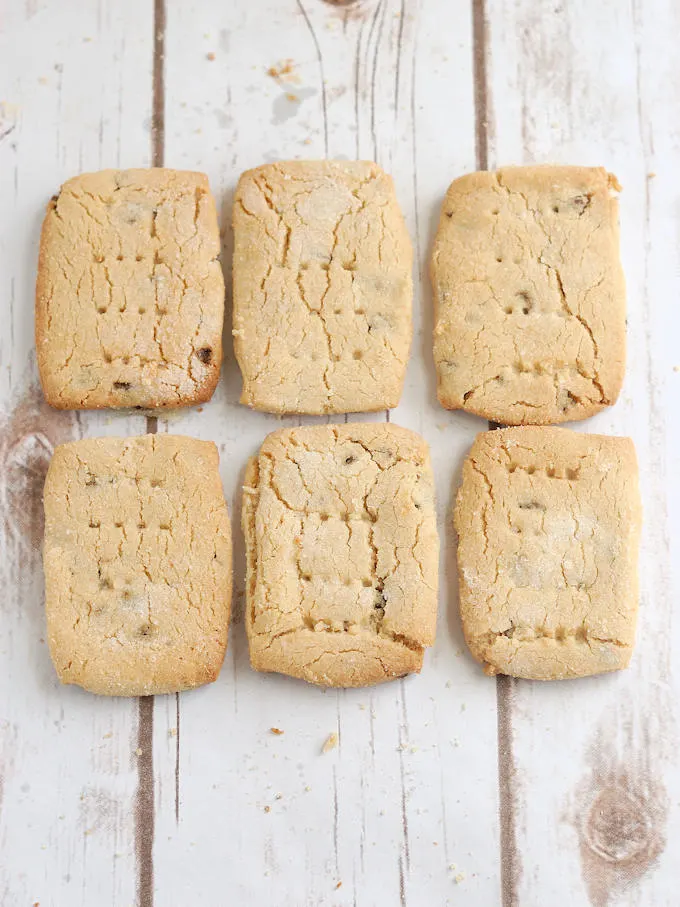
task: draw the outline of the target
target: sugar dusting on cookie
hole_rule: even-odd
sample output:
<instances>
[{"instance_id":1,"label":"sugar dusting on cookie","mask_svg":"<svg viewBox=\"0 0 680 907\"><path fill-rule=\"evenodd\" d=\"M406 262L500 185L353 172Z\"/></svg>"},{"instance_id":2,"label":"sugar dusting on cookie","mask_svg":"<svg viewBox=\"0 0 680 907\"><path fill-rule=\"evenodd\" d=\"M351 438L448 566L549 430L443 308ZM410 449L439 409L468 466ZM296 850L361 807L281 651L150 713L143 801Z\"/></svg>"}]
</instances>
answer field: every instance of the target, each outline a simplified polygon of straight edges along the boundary
<instances>
[{"instance_id":1,"label":"sugar dusting on cookie","mask_svg":"<svg viewBox=\"0 0 680 907\"><path fill-rule=\"evenodd\" d=\"M5 525L8 532L21 543L33 549L39 548L42 539L44 522L42 495L46 473L55 445L74 438L76 421L73 413L57 412L46 403L38 384L30 383L10 414L0 421L0 491Z\"/></svg>"}]
</instances>

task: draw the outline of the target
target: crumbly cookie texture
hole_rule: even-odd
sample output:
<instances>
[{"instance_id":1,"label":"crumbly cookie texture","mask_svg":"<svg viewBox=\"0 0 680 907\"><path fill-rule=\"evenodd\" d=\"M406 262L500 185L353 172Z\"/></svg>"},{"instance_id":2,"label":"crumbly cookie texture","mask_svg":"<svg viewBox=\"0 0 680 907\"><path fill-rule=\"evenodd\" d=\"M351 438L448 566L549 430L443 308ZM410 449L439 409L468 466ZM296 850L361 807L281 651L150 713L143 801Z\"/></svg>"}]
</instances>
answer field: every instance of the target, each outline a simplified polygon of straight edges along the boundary
<instances>
[{"instance_id":1,"label":"crumbly cookie texture","mask_svg":"<svg viewBox=\"0 0 680 907\"><path fill-rule=\"evenodd\" d=\"M372 162L296 161L265 165L242 174L234 201L233 327L235 351L243 377L242 403L270 412L320 414L378 410L396 406L400 399L411 341L412 249L391 178Z\"/></svg>"},{"instance_id":2,"label":"crumbly cookie texture","mask_svg":"<svg viewBox=\"0 0 680 907\"><path fill-rule=\"evenodd\" d=\"M438 551L433 482L427 446L420 436L394 425L365 423L308 427L277 431L267 437L258 456L250 462L246 476L242 516L247 552L247 626L252 666L258 670L284 673L326 686L353 687L376 683L421 670L424 648L434 643L437 605Z\"/></svg>"},{"instance_id":3,"label":"crumbly cookie texture","mask_svg":"<svg viewBox=\"0 0 680 907\"><path fill-rule=\"evenodd\" d=\"M435 306L434 354L438 375L438 399L446 408L467 410L493 421L508 424L547 424L582 419L617 401L625 369L625 284L619 258L618 203L613 193L620 188L615 177L601 168L546 166L508 168L493 172L477 172L453 181L445 198L431 261Z\"/></svg>"},{"instance_id":4,"label":"crumbly cookie texture","mask_svg":"<svg viewBox=\"0 0 680 907\"><path fill-rule=\"evenodd\" d=\"M70 409L175 407L203 402L211 398L218 379L222 355L221 340L224 309L224 282L219 260L219 236L215 206L205 174L161 169L110 171L79 175L65 183L48 206L41 237L36 296L36 346L41 381L47 401L56 408Z\"/></svg>"},{"instance_id":5,"label":"crumbly cookie texture","mask_svg":"<svg viewBox=\"0 0 680 907\"><path fill-rule=\"evenodd\" d=\"M479 434L463 467L463 481L456 500L455 523L459 538L458 551L461 614L468 646L489 674L501 673L529 679L564 679L620 669L628 665L633 649L638 602L637 562L641 517L635 450L631 439L581 434L564 429L527 427L500 430Z\"/></svg>"},{"instance_id":6,"label":"crumbly cookie texture","mask_svg":"<svg viewBox=\"0 0 680 907\"><path fill-rule=\"evenodd\" d=\"M195 687L216 680L226 649L231 596L231 545L229 521L218 470L218 453L214 444L185 437L160 434L128 438L96 438L67 443L56 448L45 482L45 529L44 560L49 648L60 680L100 694L132 696L166 693Z\"/></svg>"}]
</instances>

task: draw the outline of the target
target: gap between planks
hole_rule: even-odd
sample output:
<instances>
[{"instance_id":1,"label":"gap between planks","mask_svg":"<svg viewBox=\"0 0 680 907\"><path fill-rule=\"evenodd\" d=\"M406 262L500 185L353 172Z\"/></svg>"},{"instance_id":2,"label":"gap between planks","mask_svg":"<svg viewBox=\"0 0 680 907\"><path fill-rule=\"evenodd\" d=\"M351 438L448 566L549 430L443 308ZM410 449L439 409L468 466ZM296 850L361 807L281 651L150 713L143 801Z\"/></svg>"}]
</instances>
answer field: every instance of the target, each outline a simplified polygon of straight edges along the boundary
<instances>
[{"instance_id":1,"label":"gap between planks","mask_svg":"<svg viewBox=\"0 0 680 907\"><path fill-rule=\"evenodd\" d=\"M517 809L516 770L513 746L513 710L515 687L515 679L499 674L496 679L497 711L497 738L498 760L500 875L502 907L519 907L519 885L521 869L518 857L516 829ZM486 0L472 0L472 22L476 166L478 170L489 170L490 122L492 113L489 89L489 45ZM489 430L495 430L502 426L489 421Z\"/></svg>"}]
</instances>

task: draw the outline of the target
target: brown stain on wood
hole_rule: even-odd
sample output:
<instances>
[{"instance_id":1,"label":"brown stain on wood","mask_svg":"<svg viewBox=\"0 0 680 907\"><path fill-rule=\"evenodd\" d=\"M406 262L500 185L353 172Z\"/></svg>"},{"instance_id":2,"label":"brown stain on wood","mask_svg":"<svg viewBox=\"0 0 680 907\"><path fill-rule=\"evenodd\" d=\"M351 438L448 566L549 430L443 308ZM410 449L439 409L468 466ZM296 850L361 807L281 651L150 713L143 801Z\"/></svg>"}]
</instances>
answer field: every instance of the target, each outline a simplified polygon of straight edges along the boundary
<instances>
[{"instance_id":1,"label":"brown stain on wood","mask_svg":"<svg viewBox=\"0 0 680 907\"><path fill-rule=\"evenodd\" d=\"M498 779L499 787L499 812L501 867L501 899L502 907L519 907L519 883L521 875L521 864L517 840L518 800L517 770L514 757L512 720L516 681L513 677L499 675L496 680L497 704Z\"/></svg>"},{"instance_id":2,"label":"brown stain on wood","mask_svg":"<svg viewBox=\"0 0 680 907\"><path fill-rule=\"evenodd\" d=\"M668 798L658 770L654 739L647 722L636 730L633 720L626 716L610 716L597 732L586 757L587 774L574 795L575 808L571 818L577 829L582 872L592 907L606 907L639 882L653 867L665 847Z\"/></svg>"},{"instance_id":3,"label":"brown stain on wood","mask_svg":"<svg viewBox=\"0 0 680 907\"><path fill-rule=\"evenodd\" d=\"M28 552L41 548L44 527L43 488L46 474L55 445L74 439L76 432L75 414L56 411L47 404L37 383L31 383L10 414L0 422L0 499L2 503L5 532L9 538L13 538Z\"/></svg>"},{"instance_id":4,"label":"brown stain on wood","mask_svg":"<svg viewBox=\"0 0 680 907\"><path fill-rule=\"evenodd\" d=\"M137 907L153 907L154 899L154 873L153 856L155 821L153 757L153 715L154 699L151 695L138 699L138 723L136 739L138 782L135 807L135 850L137 866L137 882L136 899Z\"/></svg>"},{"instance_id":5,"label":"brown stain on wood","mask_svg":"<svg viewBox=\"0 0 680 907\"><path fill-rule=\"evenodd\" d=\"M154 0L154 20L152 86L152 126L151 130L152 152L152 167L162 167L164 163L165 119L165 51L166 11L165 0Z\"/></svg>"},{"instance_id":6,"label":"brown stain on wood","mask_svg":"<svg viewBox=\"0 0 680 907\"><path fill-rule=\"evenodd\" d=\"M488 30L485 0L472 0L473 56L475 128L476 164L478 170L487 170L489 153L489 132L490 102L488 84Z\"/></svg>"}]
</instances>

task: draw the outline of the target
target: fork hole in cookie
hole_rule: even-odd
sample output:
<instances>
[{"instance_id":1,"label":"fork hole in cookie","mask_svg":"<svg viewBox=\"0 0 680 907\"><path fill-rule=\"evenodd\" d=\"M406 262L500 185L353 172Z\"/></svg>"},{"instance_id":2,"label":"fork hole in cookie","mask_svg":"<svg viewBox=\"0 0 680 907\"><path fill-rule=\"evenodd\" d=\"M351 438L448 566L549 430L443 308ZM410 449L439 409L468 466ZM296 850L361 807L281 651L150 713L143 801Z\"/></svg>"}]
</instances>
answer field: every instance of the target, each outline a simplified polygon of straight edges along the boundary
<instances>
[{"instance_id":1,"label":"fork hole in cookie","mask_svg":"<svg viewBox=\"0 0 680 907\"><path fill-rule=\"evenodd\" d=\"M498 255L496 256L496 260L498 263L502 263L503 261L503 257L502 255Z\"/></svg>"},{"instance_id":2,"label":"fork hole in cookie","mask_svg":"<svg viewBox=\"0 0 680 907\"><path fill-rule=\"evenodd\" d=\"M119 254L116 258L119 262L124 260L124 256Z\"/></svg>"},{"instance_id":3,"label":"fork hole in cookie","mask_svg":"<svg viewBox=\"0 0 680 907\"><path fill-rule=\"evenodd\" d=\"M141 307L138 309L138 313L141 315L145 314L147 310L143 307Z\"/></svg>"},{"instance_id":4,"label":"fork hole in cookie","mask_svg":"<svg viewBox=\"0 0 680 907\"><path fill-rule=\"evenodd\" d=\"M325 513L321 513L320 516L320 517L321 522L326 522L329 518L329 514Z\"/></svg>"},{"instance_id":5,"label":"fork hole in cookie","mask_svg":"<svg viewBox=\"0 0 680 907\"><path fill-rule=\"evenodd\" d=\"M553 213L559 213L559 206L557 205L553 205L552 209Z\"/></svg>"},{"instance_id":6,"label":"fork hole in cookie","mask_svg":"<svg viewBox=\"0 0 680 907\"><path fill-rule=\"evenodd\" d=\"M135 258L136 262L140 262L143 260L143 256L137 254Z\"/></svg>"},{"instance_id":7,"label":"fork hole in cookie","mask_svg":"<svg viewBox=\"0 0 680 907\"><path fill-rule=\"evenodd\" d=\"M307 583L311 582L312 578L310 574L302 574L302 580Z\"/></svg>"},{"instance_id":8,"label":"fork hole in cookie","mask_svg":"<svg viewBox=\"0 0 680 907\"><path fill-rule=\"evenodd\" d=\"M364 588L370 588L373 586L373 582L370 578L365 578L362 580L362 584Z\"/></svg>"},{"instance_id":9,"label":"fork hole in cookie","mask_svg":"<svg viewBox=\"0 0 680 907\"><path fill-rule=\"evenodd\" d=\"M349 271L351 272L356 270L356 265L352 262L345 262L342 266L344 270Z\"/></svg>"},{"instance_id":10,"label":"fork hole in cookie","mask_svg":"<svg viewBox=\"0 0 680 907\"><path fill-rule=\"evenodd\" d=\"M366 311L367 310L359 308L361 309L356 309L355 312L356 315L362 315L362 316L366 314Z\"/></svg>"},{"instance_id":11,"label":"fork hole in cookie","mask_svg":"<svg viewBox=\"0 0 680 907\"><path fill-rule=\"evenodd\" d=\"M97 313L100 314L104 314L108 311L108 307L104 306L99 306L97 309Z\"/></svg>"},{"instance_id":12,"label":"fork hole in cookie","mask_svg":"<svg viewBox=\"0 0 680 907\"><path fill-rule=\"evenodd\" d=\"M89 524L89 528L100 528L101 524L99 521L94 520L90 520Z\"/></svg>"},{"instance_id":13,"label":"fork hole in cookie","mask_svg":"<svg viewBox=\"0 0 680 907\"><path fill-rule=\"evenodd\" d=\"M356 360L360 360L364 357L362 351L356 350L353 354L353 359Z\"/></svg>"},{"instance_id":14,"label":"fork hole in cookie","mask_svg":"<svg viewBox=\"0 0 680 907\"><path fill-rule=\"evenodd\" d=\"M158 528L162 531L170 531L170 525L165 523L161 523Z\"/></svg>"},{"instance_id":15,"label":"fork hole in cookie","mask_svg":"<svg viewBox=\"0 0 680 907\"><path fill-rule=\"evenodd\" d=\"M510 306L506 306L504 310L505 314L509 314L507 315L513 314L514 309Z\"/></svg>"},{"instance_id":16,"label":"fork hole in cookie","mask_svg":"<svg viewBox=\"0 0 680 907\"><path fill-rule=\"evenodd\" d=\"M500 213L498 208L496 208L492 210L491 213L493 216L498 216L499 214Z\"/></svg>"},{"instance_id":17,"label":"fork hole in cookie","mask_svg":"<svg viewBox=\"0 0 680 907\"><path fill-rule=\"evenodd\" d=\"M110 353L104 353L104 356L103 356L105 363L110 364L113 360L113 358Z\"/></svg>"},{"instance_id":18,"label":"fork hole in cookie","mask_svg":"<svg viewBox=\"0 0 680 907\"><path fill-rule=\"evenodd\" d=\"M554 478L556 474L556 471L554 467L548 467L546 471L547 476L551 478Z\"/></svg>"},{"instance_id":19,"label":"fork hole in cookie","mask_svg":"<svg viewBox=\"0 0 680 907\"><path fill-rule=\"evenodd\" d=\"M123 526L122 522L117 521L115 522L114 523L114 527L119 529L123 527Z\"/></svg>"}]
</instances>

